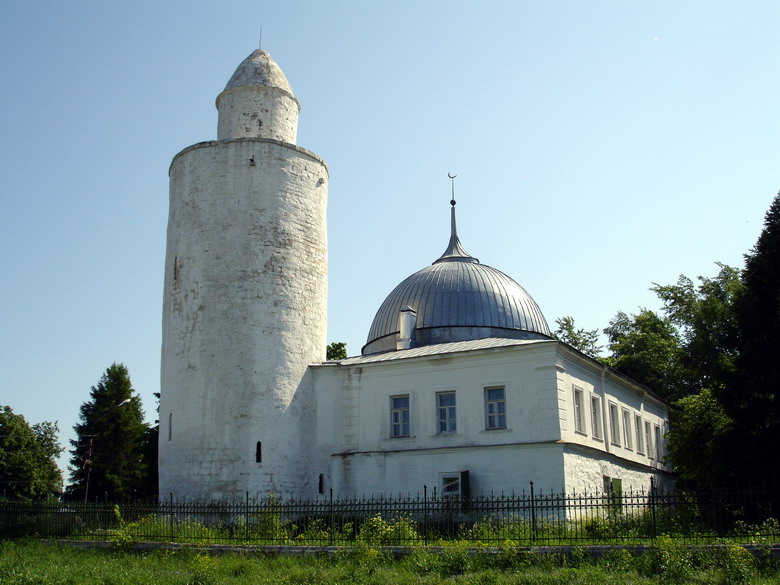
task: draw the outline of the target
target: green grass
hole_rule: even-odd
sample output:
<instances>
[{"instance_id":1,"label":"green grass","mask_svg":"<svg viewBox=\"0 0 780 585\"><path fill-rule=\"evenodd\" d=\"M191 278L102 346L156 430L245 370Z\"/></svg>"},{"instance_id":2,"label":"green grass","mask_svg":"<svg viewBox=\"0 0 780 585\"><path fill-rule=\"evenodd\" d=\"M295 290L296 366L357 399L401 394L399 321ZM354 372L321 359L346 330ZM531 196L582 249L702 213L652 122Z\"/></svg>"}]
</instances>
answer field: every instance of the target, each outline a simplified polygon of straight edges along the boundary
<instances>
[{"instance_id":1,"label":"green grass","mask_svg":"<svg viewBox=\"0 0 780 585\"><path fill-rule=\"evenodd\" d=\"M509 548L473 554L465 544L455 544L436 551L419 546L402 559L393 559L380 549L366 545L354 547L333 555L294 556L229 554L216 556L203 549L130 553L119 546L106 550L63 547L32 541L0 541L0 585L228 585L345 584L388 585L425 584L530 585L587 584L637 585L642 584L761 585L780 582L780 571L770 563L756 563L750 553L736 545L716 551L701 549L691 550L669 539L660 539L656 549L636 557L627 550L615 550L601 560L593 561L579 548L569 556L541 554Z\"/></svg>"}]
</instances>

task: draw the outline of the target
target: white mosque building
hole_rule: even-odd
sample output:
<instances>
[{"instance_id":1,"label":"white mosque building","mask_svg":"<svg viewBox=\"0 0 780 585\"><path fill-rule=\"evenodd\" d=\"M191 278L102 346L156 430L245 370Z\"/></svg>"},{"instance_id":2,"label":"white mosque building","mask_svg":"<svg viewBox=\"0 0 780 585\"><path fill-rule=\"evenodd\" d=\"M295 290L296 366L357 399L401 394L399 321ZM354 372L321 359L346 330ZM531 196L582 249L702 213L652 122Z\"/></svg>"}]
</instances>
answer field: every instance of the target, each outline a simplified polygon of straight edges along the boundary
<instances>
[{"instance_id":1,"label":"white mosque building","mask_svg":"<svg viewBox=\"0 0 780 585\"><path fill-rule=\"evenodd\" d=\"M458 237L452 200L450 240L440 258L401 282L380 305L360 356L325 362L327 314L327 166L317 154L295 145L299 105L283 72L267 52L258 49L240 64L216 102L219 117L217 140L193 144L175 156L170 168L170 205L164 287L159 459L160 493L184 501L266 497L271 491L285 498L314 499L332 490L336 496L419 493L424 485L448 496L522 491L533 481L536 489L561 493L649 489L651 477L659 487L672 485L663 438L668 425L668 406L648 389L554 338L537 304L514 279L468 255Z\"/></svg>"}]
</instances>

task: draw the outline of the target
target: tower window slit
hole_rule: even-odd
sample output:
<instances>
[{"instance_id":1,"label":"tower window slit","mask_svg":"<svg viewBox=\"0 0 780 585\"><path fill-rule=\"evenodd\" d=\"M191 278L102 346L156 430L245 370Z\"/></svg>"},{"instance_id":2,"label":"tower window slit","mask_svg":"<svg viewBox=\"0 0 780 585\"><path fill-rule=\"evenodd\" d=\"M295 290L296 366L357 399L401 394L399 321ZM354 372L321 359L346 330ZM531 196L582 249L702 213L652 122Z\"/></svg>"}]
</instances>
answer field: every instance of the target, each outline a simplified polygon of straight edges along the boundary
<instances>
[{"instance_id":1,"label":"tower window slit","mask_svg":"<svg viewBox=\"0 0 780 585\"><path fill-rule=\"evenodd\" d=\"M257 441L256 446L256 462L261 463L262 461L262 443L261 441Z\"/></svg>"}]
</instances>

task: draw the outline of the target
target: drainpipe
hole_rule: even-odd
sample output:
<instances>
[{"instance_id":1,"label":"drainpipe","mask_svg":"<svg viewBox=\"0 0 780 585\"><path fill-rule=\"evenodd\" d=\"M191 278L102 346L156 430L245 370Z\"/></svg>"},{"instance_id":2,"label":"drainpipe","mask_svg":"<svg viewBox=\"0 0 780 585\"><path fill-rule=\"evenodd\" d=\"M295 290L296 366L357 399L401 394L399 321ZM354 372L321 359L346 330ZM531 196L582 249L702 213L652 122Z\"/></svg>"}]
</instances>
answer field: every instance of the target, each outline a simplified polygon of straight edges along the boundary
<instances>
[{"instance_id":1,"label":"drainpipe","mask_svg":"<svg viewBox=\"0 0 780 585\"><path fill-rule=\"evenodd\" d=\"M608 406L606 398L605 382L606 366L602 364L601 381L601 397L602 419L602 432L606 453L611 453L610 445L611 437L607 430L609 427L608 410Z\"/></svg>"}]
</instances>

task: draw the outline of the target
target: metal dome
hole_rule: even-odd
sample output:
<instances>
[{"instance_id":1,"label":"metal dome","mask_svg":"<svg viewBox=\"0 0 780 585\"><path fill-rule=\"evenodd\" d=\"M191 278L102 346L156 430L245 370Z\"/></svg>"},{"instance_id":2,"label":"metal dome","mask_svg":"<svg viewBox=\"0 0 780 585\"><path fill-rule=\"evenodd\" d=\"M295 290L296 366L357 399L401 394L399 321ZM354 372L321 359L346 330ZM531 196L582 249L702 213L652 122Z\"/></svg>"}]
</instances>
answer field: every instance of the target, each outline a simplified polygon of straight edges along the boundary
<instances>
[{"instance_id":1,"label":"metal dome","mask_svg":"<svg viewBox=\"0 0 780 585\"><path fill-rule=\"evenodd\" d=\"M381 305L374 319L365 345L362 350L363 355L396 350L400 332L399 317L401 312L410 309L417 313L411 340L411 347L456 341L462 341L486 338L548 339L552 337L549 327L539 307L523 287L501 271L482 264L464 250L457 236L453 200L452 215L452 234L447 250L431 265L409 276L394 289Z\"/></svg>"}]
</instances>

